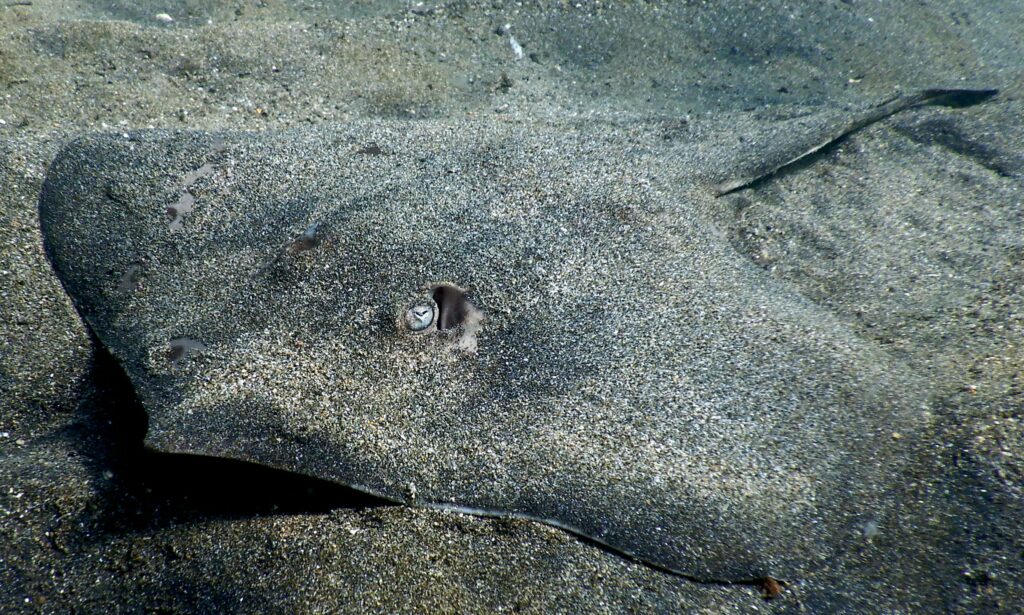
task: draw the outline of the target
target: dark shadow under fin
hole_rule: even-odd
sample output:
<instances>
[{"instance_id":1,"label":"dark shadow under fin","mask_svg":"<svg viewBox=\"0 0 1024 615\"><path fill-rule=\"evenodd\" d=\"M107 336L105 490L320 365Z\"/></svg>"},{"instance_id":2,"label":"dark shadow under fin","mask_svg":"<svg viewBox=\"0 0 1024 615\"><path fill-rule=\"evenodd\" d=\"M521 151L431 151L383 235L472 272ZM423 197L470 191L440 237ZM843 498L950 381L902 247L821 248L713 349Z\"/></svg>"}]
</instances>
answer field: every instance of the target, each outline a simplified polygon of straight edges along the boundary
<instances>
[{"instance_id":1,"label":"dark shadow under fin","mask_svg":"<svg viewBox=\"0 0 1024 615\"><path fill-rule=\"evenodd\" d=\"M94 349L87 394L72 436L79 446L79 452L89 459L101 491L96 520L100 527L113 534L166 527L184 522L217 519L237 519L278 514L321 514L340 509L356 510L395 505L392 501L337 483L245 461L197 455L156 452L142 444L148 427L148 416L121 364L90 331Z\"/></svg>"},{"instance_id":2,"label":"dark shadow under fin","mask_svg":"<svg viewBox=\"0 0 1024 615\"><path fill-rule=\"evenodd\" d=\"M913 94L899 97L862 112L847 121L825 132L814 145L779 163L771 163L716 184L712 189L716 197L725 195L748 186L812 155L845 136L906 109L920 106L931 105L961 108L981 103L998 94L997 89L929 89Z\"/></svg>"}]
</instances>

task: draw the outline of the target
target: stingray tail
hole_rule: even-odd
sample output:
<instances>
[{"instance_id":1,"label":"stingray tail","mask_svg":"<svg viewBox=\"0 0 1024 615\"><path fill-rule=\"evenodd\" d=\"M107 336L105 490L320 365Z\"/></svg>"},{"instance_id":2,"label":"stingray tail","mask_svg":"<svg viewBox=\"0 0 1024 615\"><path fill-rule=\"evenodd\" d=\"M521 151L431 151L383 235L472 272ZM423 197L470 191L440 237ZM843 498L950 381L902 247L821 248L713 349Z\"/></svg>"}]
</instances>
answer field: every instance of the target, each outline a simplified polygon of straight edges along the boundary
<instances>
[{"instance_id":1,"label":"stingray tail","mask_svg":"<svg viewBox=\"0 0 1024 615\"><path fill-rule=\"evenodd\" d=\"M962 108L978 104L987 100L999 93L997 89L928 89L913 94L897 97L866 110L825 132L811 146L801 150L779 162L758 166L714 185L712 189L716 196L722 196L746 187L775 174L784 169L812 155L842 138L854 132L906 109L929 105Z\"/></svg>"}]
</instances>

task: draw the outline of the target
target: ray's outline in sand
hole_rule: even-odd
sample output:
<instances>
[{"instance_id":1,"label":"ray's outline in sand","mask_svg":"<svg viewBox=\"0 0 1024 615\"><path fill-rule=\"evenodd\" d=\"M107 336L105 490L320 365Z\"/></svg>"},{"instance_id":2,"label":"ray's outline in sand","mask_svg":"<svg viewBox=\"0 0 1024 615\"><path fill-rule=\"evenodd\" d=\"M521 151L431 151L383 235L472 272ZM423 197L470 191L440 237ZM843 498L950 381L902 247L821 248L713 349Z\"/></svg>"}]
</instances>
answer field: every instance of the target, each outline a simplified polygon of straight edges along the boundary
<instances>
[{"instance_id":1,"label":"ray's outline in sand","mask_svg":"<svg viewBox=\"0 0 1024 615\"><path fill-rule=\"evenodd\" d=\"M762 164L759 169L720 184L716 188L716 194L721 195L750 186L810 157L846 135L903 110L920 105L968 106L984 101L996 94L996 90L927 90L917 94L891 100L824 131L824 139L814 146L780 164ZM722 585L756 585L765 588L766 593L773 594L779 583L770 576L729 580L699 577L645 559L619 547L615 547L578 529L574 526L552 518L519 512L461 506L453 502L426 502L383 496L359 484L347 484L353 490L405 505L484 517L519 519L542 523L572 533L584 541L643 565L699 583ZM321 226L319 222L314 222L298 235L285 243L268 264L256 273L261 273L287 256L293 256L314 247L318 243ZM157 459L170 460L186 458L190 460L208 459L210 463L226 460L230 462L268 468L273 466L193 454L158 453L150 451ZM306 478L305 474L278 469L284 477L290 475L297 479ZM340 481L328 481L334 484L346 485Z\"/></svg>"}]
</instances>

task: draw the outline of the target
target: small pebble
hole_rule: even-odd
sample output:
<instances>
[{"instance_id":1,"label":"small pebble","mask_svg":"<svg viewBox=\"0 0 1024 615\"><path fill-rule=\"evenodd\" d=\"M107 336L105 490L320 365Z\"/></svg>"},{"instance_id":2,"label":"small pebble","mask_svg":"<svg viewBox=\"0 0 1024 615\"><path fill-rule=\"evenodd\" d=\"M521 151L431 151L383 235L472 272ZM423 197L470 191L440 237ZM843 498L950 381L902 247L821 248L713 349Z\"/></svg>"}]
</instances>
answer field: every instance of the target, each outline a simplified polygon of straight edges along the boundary
<instances>
[{"instance_id":1,"label":"small pebble","mask_svg":"<svg viewBox=\"0 0 1024 615\"><path fill-rule=\"evenodd\" d=\"M161 22L166 23L172 23L174 20L169 14L165 13L159 13L155 15L155 19Z\"/></svg>"}]
</instances>

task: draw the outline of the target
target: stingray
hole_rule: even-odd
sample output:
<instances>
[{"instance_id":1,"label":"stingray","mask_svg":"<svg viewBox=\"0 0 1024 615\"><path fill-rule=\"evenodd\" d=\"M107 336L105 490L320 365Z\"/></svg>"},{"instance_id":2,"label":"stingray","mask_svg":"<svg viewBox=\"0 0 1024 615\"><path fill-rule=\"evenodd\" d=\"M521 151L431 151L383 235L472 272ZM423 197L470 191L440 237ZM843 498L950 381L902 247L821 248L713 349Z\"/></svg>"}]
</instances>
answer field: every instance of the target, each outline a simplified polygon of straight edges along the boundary
<instances>
[{"instance_id":1,"label":"stingray","mask_svg":"<svg viewBox=\"0 0 1024 615\"><path fill-rule=\"evenodd\" d=\"M682 122L670 119L358 121L341 126L259 133L141 132L87 135L64 147L49 170L39 204L47 254L85 322L126 371L149 418L145 444L153 450L243 460L338 482L404 504L537 520L569 530L660 568L699 579L732 580L797 577L856 547L860 530L892 519L894 486L906 480L907 437L928 428L926 385L885 350L739 253L713 222L724 195L788 171L853 130L924 103L960 106L980 101L992 91L928 91L862 110L815 109L779 117L763 111Z\"/></svg>"}]
</instances>

